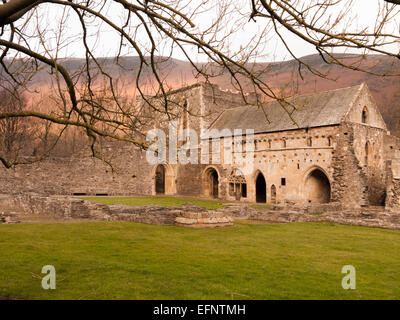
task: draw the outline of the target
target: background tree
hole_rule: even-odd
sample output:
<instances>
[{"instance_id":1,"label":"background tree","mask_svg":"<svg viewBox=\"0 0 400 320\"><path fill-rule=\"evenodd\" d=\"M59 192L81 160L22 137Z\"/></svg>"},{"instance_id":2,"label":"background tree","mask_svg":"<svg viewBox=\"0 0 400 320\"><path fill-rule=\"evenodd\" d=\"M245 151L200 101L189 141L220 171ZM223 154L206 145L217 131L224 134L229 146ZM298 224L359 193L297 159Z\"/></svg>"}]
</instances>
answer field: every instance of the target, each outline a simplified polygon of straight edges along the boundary
<instances>
[{"instance_id":1,"label":"background tree","mask_svg":"<svg viewBox=\"0 0 400 320\"><path fill-rule=\"evenodd\" d=\"M8 156L9 158L16 159L21 151L26 145L28 143L26 139L28 135L28 119L24 118L4 118L0 120L0 153L4 156L2 157ZM25 101L17 90L13 91L2 90L0 93L0 112L3 113L22 112L25 108Z\"/></svg>"}]
</instances>

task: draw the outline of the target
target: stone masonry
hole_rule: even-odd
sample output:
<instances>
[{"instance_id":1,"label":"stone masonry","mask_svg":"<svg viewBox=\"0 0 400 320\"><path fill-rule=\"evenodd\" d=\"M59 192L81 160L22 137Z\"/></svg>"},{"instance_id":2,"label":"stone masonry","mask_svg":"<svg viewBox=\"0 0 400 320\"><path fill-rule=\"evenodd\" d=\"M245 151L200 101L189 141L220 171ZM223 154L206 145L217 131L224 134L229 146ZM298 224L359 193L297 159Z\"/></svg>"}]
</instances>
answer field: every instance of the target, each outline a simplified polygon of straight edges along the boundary
<instances>
[{"instance_id":1,"label":"stone masonry","mask_svg":"<svg viewBox=\"0 0 400 320\"><path fill-rule=\"evenodd\" d=\"M271 205L298 206L338 203L344 208L357 210L362 207L381 206L392 212L400 211L400 143L398 138L391 136L366 85L362 84L358 86L301 96L287 99L293 105L289 115L278 102L261 102L256 94L247 94L245 102L240 94L221 89L214 85L200 83L169 92L168 100L174 113L179 137L190 129L197 133L199 141L193 145L188 137L177 141L178 148L186 144L188 151L204 156L205 145L211 144L210 139L202 134L205 129L214 131L220 158L231 154L232 163L175 163L168 158L158 164L150 164L146 158L146 152L126 143L118 142L106 143L103 147L105 156L113 162L113 169L99 160L89 158L83 153L70 158L50 158L42 162L9 169L0 168L0 192L6 194L18 194L18 199L27 198L20 203L26 206L25 210L36 212L43 210L64 217L77 214L84 218L104 214L107 220L115 217L146 221L151 218L142 214L142 210L110 206L106 208L65 197L55 196L88 195L180 195L221 199L241 203L266 203ZM164 210L154 207L145 209L161 221L174 221L177 216L182 224L194 220L198 222L221 218L221 224L224 217L197 215L193 212L183 214L181 209L169 209L171 215L158 213ZM246 139L242 136L229 136L224 133L224 129L254 130L253 151L246 152ZM167 119L155 118L151 126L159 125L169 135ZM243 159L252 159L253 167L250 172L245 172ZM217 153L212 144L205 155L210 160ZM36 194L34 203L30 204L31 192ZM159 101L161 97L151 97L152 101ZM238 143L239 149L229 148ZM139 98L138 105L144 104Z\"/></svg>"},{"instance_id":2,"label":"stone masonry","mask_svg":"<svg viewBox=\"0 0 400 320\"><path fill-rule=\"evenodd\" d=\"M15 223L24 215L40 215L49 213L61 220L68 221L72 219L103 221L126 221L160 225L172 225L196 228L207 228L232 226L234 221L247 220L259 221L266 223L311 222L325 222L400 230L400 212L389 212L377 207L368 208L350 209L338 203L299 206L275 205L257 208L244 204L237 203L229 204L224 208L215 210L208 210L204 208L195 206L189 203L179 207L166 208L157 206L104 205L66 196L43 196L36 194L27 194L23 195L0 195L0 223ZM11 207L20 210L19 214L4 212L4 208Z\"/></svg>"}]
</instances>

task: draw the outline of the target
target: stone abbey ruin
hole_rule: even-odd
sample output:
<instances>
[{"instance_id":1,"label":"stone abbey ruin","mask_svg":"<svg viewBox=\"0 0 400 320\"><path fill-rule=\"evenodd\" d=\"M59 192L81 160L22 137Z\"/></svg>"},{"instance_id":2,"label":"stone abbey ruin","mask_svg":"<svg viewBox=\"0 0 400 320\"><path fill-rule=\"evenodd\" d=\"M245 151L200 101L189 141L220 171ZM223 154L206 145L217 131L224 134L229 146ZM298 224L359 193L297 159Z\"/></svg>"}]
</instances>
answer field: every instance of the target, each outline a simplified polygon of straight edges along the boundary
<instances>
[{"instance_id":1,"label":"stone abbey ruin","mask_svg":"<svg viewBox=\"0 0 400 320\"><path fill-rule=\"evenodd\" d=\"M246 95L247 105L243 105L243 99L240 94L222 90L216 85L198 83L172 91L168 95L177 125L178 135L190 128L208 143L209 137L201 137L205 129L214 130L214 136L219 138L219 148L224 152L232 152L225 143L228 138L223 130L254 129L253 150L251 154L253 165L251 172L244 171L245 161L237 161L240 157L244 157L246 141L243 136L232 141L241 145L240 152L233 151L233 163L171 163L170 158L162 163L150 164L145 157L147 152L127 143L112 143L104 146L105 152L112 154L114 171L97 159L76 156L67 158L53 157L39 163L0 170L2 194L25 194L33 192L44 196L55 195L174 195L217 198L238 203L265 203L273 205L305 207L319 205L344 208L362 208L379 206L395 212L400 206L400 139L391 135L372 97L366 84L291 98L287 111L277 102L267 102L262 109L255 105L256 94ZM152 128L163 127L168 137L167 119L155 119ZM191 152L202 153L202 143L190 146ZM215 149L210 145L208 152L211 160ZM178 147L186 143L189 138L177 141ZM146 106L143 100L138 99L138 105ZM156 101L160 97L150 97Z\"/></svg>"}]
</instances>

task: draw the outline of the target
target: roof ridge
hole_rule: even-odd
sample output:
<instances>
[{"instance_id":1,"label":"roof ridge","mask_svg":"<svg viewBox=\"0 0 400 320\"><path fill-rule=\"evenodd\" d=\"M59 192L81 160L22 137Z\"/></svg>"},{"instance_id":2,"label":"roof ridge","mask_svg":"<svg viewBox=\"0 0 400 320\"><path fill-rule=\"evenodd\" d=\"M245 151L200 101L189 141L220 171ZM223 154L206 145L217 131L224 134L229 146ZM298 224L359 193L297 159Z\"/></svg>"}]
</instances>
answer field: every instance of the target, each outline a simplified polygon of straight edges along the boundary
<instances>
[{"instance_id":1,"label":"roof ridge","mask_svg":"<svg viewBox=\"0 0 400 320\"><path fill-rule=\"evenodd\" d=\"M289 99L300 98L318 95L320 94L327 93L335 91L343 90L353 88L364 86L365 82L361 82L363 83L357 85L345 87L334 89L322 91L314 93L302 94L303 95L291 96L283 99ZM260 107L260 105L253 104L245 104L243 105L224 109L221 113L221 114L227 112L225 111L234 110L239 108L250 107ZM262 107L266 106L269 104L274 103L278 101L276 98L275 100L267 101L261 104ZM294 109L298 110L297 108Z\"/></svg>"},{"instance_id":2,"label":"roof ridge","mask_svg":"<svg viewBox=\"0 0 400 320\"><path fill-rule=\"evenodd\" d=\"M342 90L359 87L363 85L366 82L362 82L361 84L350 86L333 89L326 90L312 93L308 93L299 95L294 95L283 99L290 99L304 97L313 96L325 93ZM267 103L271 103L276 101L278 100L270 100L272 101L267 101Z\"/></svg>"},{"instance_id":3,"label":"roof ridge","mask_svg":"<svg viewBox=\"0 0 400 320\"><path fill-rule=\"evenodd\" d=\"M317 92L310 94L306 94L295 96L291 96L294 97L301 97L314 95L319 94L330 92L342 90L358 87L364 84L364 82L363 82L360 84L344 87L333 89L326 90Z\"/></svg>"}]
</instances>

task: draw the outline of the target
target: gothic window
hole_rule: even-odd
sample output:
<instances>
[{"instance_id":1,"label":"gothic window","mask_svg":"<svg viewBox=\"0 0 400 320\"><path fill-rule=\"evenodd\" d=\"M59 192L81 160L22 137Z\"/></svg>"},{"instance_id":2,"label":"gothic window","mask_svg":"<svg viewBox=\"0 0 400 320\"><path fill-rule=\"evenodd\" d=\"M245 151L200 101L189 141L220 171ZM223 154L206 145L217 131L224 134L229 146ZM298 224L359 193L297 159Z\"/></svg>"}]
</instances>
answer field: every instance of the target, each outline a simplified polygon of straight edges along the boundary
<instances>
[{"instance_id":1,"label":"gothic window","mask_svg":"<svg viewBox=\"0 0 400 320\"><path fill-rule=\"evenodd\" d=\"M364 124L368 123L368 111L366 107L364 107L362 113L362 119L361 119Z\"/></svg>"}]
</instances>

